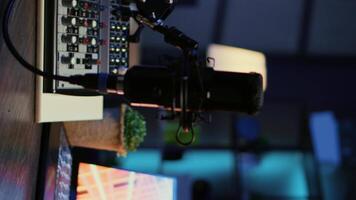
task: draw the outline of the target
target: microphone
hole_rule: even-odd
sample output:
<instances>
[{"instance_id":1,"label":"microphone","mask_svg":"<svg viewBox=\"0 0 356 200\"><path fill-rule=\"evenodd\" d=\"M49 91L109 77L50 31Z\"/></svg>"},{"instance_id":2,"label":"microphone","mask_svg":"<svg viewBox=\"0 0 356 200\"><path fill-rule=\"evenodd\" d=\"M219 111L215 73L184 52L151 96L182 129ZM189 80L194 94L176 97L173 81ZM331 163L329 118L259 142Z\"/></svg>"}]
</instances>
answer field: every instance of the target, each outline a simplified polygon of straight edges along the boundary
<instances>
[{"instance_id":1,"label":"microphone","mask_svg":"<svg viewBox=\"0 0 356 200\"><path fill-rule=\"evenodd\" d=\"M256 73L242 73L224 72L216 71L208 67L202 67L200 73L200 78L197 72L193 74L188 81L187 104L187 108L194 111L232 111L253 114L257 113L261 108L263 104L263 79L261 75ZM142 104L153 104L169 108L174 104L176 108L180 108L181 92L180 81L179 76L173 71L166 67L158 66L135 66L127 71L124 80L124 93L126 98L131 102Z\"/></svg>"},{"instance_id":2,"label":"microphone","mask_svg":"<svg viewBox=\"0 0 356 200\"><path fill-rule=\"evenodd\" d=\"M104 74L90 74L71 76L72 83L81 85L85 88L92 89L105 94L109 93L113 94L122 95L130 102L132 106L150 107L154 108L163 107L168 109L173 108L177 111L181 110L182 96L181 77L179 73L165 66L134 66L128 70L124 76L120 76ZM198 71L194 71L188 79L187 94L185 105L189 111L230 111L254 114L260 110L263 104L263 78L260 74L254 73L241 73L216 71L209 67L202 67Z\"/></svg>"},{"instance_id":3,"label":"microphone","mask_svg":"<svg viewBox=\"0 0 356 200\"><path fill-rule=\"evenodd\" d=\"M220 110L241 112L249 114L254 114L258 112L262 107L264 98L263 87L263 78L261 74L255 73L237 73L214 71L211 80L210 79L208 90L210 98L206 100L205 108L209 110Z\"/></svg>"}]
</instances>

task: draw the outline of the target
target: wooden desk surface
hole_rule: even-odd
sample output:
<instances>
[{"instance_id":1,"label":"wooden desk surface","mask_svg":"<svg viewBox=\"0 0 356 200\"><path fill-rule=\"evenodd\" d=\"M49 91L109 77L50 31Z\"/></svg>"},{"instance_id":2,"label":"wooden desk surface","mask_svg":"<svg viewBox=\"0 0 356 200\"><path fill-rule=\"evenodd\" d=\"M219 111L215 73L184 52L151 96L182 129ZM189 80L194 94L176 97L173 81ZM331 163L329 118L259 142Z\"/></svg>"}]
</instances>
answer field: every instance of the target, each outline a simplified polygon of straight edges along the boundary
<instances>
[{"instance_id":1,"label":"wooden desk surface","mask_svg":"<svg viewBox=\"0 0 356 200\"><path fill-rule=\"evenodd\" d=\"M34 123L34 102L35 80L34 75L23 68L18 63L10 54L5 45L0 43L0 142L0 199L34 199L39 158L41 131L41 126ZM17 0L12 18L11 28L12 38L20 52L30 63L35 63L36 0ZM5 4L7 1L2 0L0 4Z\"/></svg>"}]
</instances>

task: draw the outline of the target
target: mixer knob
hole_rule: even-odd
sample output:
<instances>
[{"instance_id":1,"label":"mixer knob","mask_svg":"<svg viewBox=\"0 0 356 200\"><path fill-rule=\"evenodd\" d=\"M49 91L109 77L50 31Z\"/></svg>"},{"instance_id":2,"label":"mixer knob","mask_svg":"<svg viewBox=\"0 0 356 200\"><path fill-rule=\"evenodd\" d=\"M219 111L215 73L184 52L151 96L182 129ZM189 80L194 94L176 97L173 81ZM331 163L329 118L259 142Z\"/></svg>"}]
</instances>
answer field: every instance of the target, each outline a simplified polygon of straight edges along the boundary
<instances>
[{"instance_id":1,"label":"mixer knob","mask_svg":"<svg viewBox=\"0 0 356 200\"><path fill-rule=\"evenodd\" d=\"M97 39L96 38L92 38L90 43L92 46L96 46L97 44Z\"/></svg>"},{"instance_id":2,"label":"mixer knob","mask_svg":"<svg viewBox=\"0 0 356 200\"><path fill-rule=\"evenodd\" d=\"M76 26L78 24L78 20L76 18L72 17L64 17L63 15L62 20L63 25L69 26L71 25Z\"/></svg>"},{"instance_id":3,"label":"mixer knob","mask_svg":"<svg viewBox=\"0 0 356 200\"><path fill-rule=\"evenodd\" d=\"M73 35L62 35L62 38L61 39L63 43L68 43L75 44L79 41L78 40L77 36Z\"/></svg>"},{"instance_id":4,"label":"mixer knob","mask_svg":"<svg viewBox=\"0 0 356 200\"><path fill-rule=\"evenodd\" d=\"M78 1L76 0L62 0L62 5L66 7L76 7L78 5Z\"/></svg>"},{"instance_id":5,"label":"mixer knob","mask_svg":"<svg viewBox=\"0 0 356 200\"><path fill-rule=\"evenodd\" d=\"M69 57L63 56L61 58L61 62L64 64L69 64L73 65L76 64L76 58L68 56Z\"/></svg>"},{"instance_id":6,"label":"mixer knob","mask_svg":"<svg viewBox=\"0 0 356 200\"><path fill-rule=\"evenodd\" d=\"M94 19L91 23L91 27L93 28L97 28L98 26L98 22L95 20Z\"/></svg>"}]
</instances>

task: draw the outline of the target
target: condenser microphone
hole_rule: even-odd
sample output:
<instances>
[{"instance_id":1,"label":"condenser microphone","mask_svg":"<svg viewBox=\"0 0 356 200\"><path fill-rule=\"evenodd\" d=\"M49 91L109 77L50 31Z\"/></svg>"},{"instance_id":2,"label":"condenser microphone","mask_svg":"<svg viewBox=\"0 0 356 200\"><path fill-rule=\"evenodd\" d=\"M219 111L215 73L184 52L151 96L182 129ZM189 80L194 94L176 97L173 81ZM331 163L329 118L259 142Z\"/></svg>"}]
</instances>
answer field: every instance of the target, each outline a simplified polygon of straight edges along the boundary
<instances>
[{"instance_id":1,"label":"condenser microphone","mask_svg":"<svg viewBox=\"0 0 356 200\"><path fill-rule=\"evenodd\" d=\"M216 71L208 67L203 67L200 72L200 78L196 75L192 75L188 81L187 104L188 109L195 111L232 111L253 114L257 112L261 109L263 102L263 79L261 75L256 73L237 73ZM123 81L124 94L127 99L131 102L139 104L146 104L157 105L169 108L174 104L179 110L181 90L180 79L178 74L166 67L156 66L135 66L127 71Z\"/></svg>"},{"instance_id":2,"label":"condenser microphone","mask_svg":"<svg viewBox=\"0 0 356 200\"><path fill-rule=\"evenodd\" d=\"M156 108L161 107L169 109L181 110L182 101L182 87L181 82L182 78L178 72L167 67L163 66L134 66L128 70L124 76L117 76L105 74L89 74L73 76L70 79L76 81L72 84L79 84L88 89L92 89L100 92L104 94L110 93L111 94L123 95L133 106L152 107ZM209 67L202 67L199 71L190 75L187 80L185 103L187 109L194 112L207 111L227 111L240 112L250 114L255 114L260 110L263 104L263 78L260 74L254 73L246 73L226 72L216 71Z\"/></svg>"}]
</instances>

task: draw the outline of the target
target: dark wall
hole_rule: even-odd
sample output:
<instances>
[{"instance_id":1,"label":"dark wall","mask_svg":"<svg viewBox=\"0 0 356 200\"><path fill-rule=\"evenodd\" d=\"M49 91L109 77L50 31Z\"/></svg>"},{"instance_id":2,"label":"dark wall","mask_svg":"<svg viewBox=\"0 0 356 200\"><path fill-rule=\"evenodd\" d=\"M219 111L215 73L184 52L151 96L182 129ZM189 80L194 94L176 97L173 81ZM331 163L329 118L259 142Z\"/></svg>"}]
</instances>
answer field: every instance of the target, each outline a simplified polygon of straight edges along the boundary
<instances>
[{"instance_id":1,"label":"dark wall","mask_svg":"<svg viewBox=\"0 0 356 200\"><path fill-rule=\"evenodd\" d=\"M298 44L300 29L300 25L303 13L303 0L271 0L267 1L261 0L228 0L228 5L225 12L226 17L222 31L222 43L235 46L276 54L296 54L298 48Z\"/></svg>"},{"instance_id":2,"label":"dark wall","mask_svg":"<svg viewBox=\"0 0 356 200\"><path fill-rule=\"evenodd\" d=\"M208 44L212 43L214 31L220 31L221 35L220 43L261 51L271 54L290 55L298 54L302 35L307 33L305 50L309 56L321 55L356 56L356 23L353 22L356 20L356 1L318 0L272 0L268 1L262 0L197 0L195 4L184 6L178 6L167 20L167 24L176 26L201 43L201 49L204 50ZM152 47L158 49L163 48L167 49L167 46L163 45L161 39L154 34L148 31L144 33L143 46L148 48ZM226 1L226 6L219 6ZM217 12L219 9L223 9L221 12ZM308 16L305 21L306 14Z\"/></svg>"},{"instance_id":3,"label":"dark wall","mask_svg":"<svg viewBox=\"0 0 356 200\"><path fill-rule=\"evenodd\" d=\"M344 0L346 1L328 0L314 0L315 4L312 14L311 22L310 27L310 44L308 50L310 54L335 55L342 56L340 55L356 56L356 41L355 37L356 33L356 24L354 23L356 19L356 1L352 1Z\"/></svg>"},{"instance_id":4,"label":"dark wall","mask_svg":"<svg viewBox=\"0 0 356 200\"><path fill-rule=\"evenodd\" d=\"M309 111L332 110L342 115L355 115L352 113L356 113L356 95L355 90L356 60L355 58L329 57L320 57L312 59L275 58L271 57L268 60L268 90L266 94L265 102L297 102L307 107Z\"/></svg>"}]
</instances>

